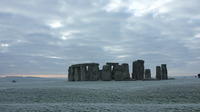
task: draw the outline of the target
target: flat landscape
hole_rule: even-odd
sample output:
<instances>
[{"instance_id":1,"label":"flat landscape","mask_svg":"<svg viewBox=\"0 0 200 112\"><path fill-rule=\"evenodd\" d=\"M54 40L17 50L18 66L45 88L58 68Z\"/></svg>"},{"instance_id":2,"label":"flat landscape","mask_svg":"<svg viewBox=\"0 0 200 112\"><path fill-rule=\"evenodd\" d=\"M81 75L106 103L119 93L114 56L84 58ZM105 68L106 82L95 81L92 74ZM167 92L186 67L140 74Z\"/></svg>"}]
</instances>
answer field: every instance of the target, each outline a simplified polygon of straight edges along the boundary
<instances>
[{"instance_id":1,"label":"flat landscape","mask_svg":"<svg viewBox=\"0 0 200 112\"><path fill-rule=\"evenodd\" d=\"M75 112L73 111L85 112L89 111L96 112L108 112L112 111L115 112L119 111L134 112L200 112L200 79L189 77L175 78L174 80L154 81L107 81L73 82L69 82L65 79L58 79L36 78L29 78L11 77L6 78L0 78L0 112L67 112ZM12 80L17 81L13 84Z\"/></svg>"}]
</instances>

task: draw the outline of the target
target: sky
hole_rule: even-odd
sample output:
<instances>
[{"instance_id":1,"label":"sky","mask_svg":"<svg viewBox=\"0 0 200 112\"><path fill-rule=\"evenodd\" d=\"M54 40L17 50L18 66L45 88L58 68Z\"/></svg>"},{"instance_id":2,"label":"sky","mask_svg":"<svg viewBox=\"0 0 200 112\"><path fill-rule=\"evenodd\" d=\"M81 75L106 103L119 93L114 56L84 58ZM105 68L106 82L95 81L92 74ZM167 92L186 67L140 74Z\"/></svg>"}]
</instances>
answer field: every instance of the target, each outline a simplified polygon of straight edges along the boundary
<instances>
[{"instance_id":1,"label":"sky","mask_svg":"<svg viewBox=\"0 0 200 112\"><path fill-rule=\"evenodd\" d=\"M145 60L145 67L152 69L152 72L155 73L155 66L162 64L167 64L169 73L172 76L192 75L200 73L200 0L0 0L0 76L11 75L29 74L30 75L44 75L53 74L54 76L59 75L67 75L68 66L79 63L92 62L100 63L100 68L107 62L129 63L130 68L132 66L132 62L138 59L142 59Z\"/></svg>"}]
</instances>

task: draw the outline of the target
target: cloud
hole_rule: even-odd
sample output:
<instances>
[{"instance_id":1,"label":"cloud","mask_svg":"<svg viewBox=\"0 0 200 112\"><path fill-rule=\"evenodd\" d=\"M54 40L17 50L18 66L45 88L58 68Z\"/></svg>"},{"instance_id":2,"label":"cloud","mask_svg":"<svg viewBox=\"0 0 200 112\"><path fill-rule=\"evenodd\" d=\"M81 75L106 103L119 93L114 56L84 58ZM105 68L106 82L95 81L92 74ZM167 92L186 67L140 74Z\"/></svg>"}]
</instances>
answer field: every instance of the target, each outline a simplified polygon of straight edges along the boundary
<instances>
[{"instance_id":1,"label":"cloud","mask_svg":"<svg viewBox=\"0 0 200 112\"><path fill-rule=\"evenodd\" d=\"M61 22L62 21L56 20L52 20L54 21L49 21L47 24L52 28L56 28L54 29L59 28L63 26Z\"/></svg>"},{"instance_id":2,"label":"cloud","mask_svg":"<svg viewBox=\"0 0 200 112\"><path fill-rule=\"evenodd\" d=\"M1 42L0 47L5 48L5 47L9 47L10 45L6 43L2 43Z\"/></svg>"},{"instance_id":3,"label":"cloud","mask_svg":"<svg viewBox=\"0 0 200 112\"><path fill-rule=\"evenodd\" d=\"M70 39L73 38L73 35L79 33L79 31L73 30L69 31L67 31L61 32L61 39L64 40Z\"/></svg>"},{"instance_id":4,"label":"cloud","mask_svg":"<svg viewBox=\"0 0 200 112\"><path fill-rule=\"evenodd\" d=\"M174 0L151 0L147 1L143 0L134 0L136 1L128 0L110 0L109 4L108 4L103 8L108 12L118 12L122 10L127 12L130 13L131 13L135 16L143 16L149 13L155 13L155 15L159 14L159 13L163 14L161 13L168 13L170 9L167 7L165 6Z\"/></svg>"},{"instance_id":5,"label":"cloud","mask_svg":"<svg viewBox=\"0 0 200 112\"><path fill-rule=\"evenodd\" d=\"M0 56L2 61L0 63L0 74L67 74L67 67L72 64L86 62L96 62L103 64L108 61L125 62L131 63L133 61L137 59L146 59L146 67L155 70L155 66L163 63L167 63L171 71L172 75L185 74L195 74L199 72L198 66L200 65L199 57L200 53L199 46L200 42L199 37L200 29L199 0L148 0L150 1L142 0L94 0L89 0L85 1L81 0L28 0L15 1L11 0L1 0L0 7Z\"/></svg>"}]
</instances>

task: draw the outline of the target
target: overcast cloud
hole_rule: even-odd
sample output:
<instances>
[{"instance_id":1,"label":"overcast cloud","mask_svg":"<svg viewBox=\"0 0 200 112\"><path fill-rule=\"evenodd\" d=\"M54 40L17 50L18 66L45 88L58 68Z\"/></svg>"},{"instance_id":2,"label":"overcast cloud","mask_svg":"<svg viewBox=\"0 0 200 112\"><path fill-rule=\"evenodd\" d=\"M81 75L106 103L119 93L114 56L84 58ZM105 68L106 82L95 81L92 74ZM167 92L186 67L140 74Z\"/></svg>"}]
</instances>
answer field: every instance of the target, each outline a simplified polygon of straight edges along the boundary
<instances>
[{"instance_id":1,"label":"overcast cloud","mask_svg":"<svg viewBox=\"0 0 200 112\"><path fill-rule=\"evenodd\" d=\"M67 67L72 64L86 62L96 62L101 64L101 66L106 62L125 62L131 64L131 62L137 59L144 59L147 68L151 68L155 72L155 66L164 63L168 64L170 75L187 75L197 74L200 70L200 1L198 0L0 0L0 75L11 74L67 74Z\"/></svg>"}]
</instances>

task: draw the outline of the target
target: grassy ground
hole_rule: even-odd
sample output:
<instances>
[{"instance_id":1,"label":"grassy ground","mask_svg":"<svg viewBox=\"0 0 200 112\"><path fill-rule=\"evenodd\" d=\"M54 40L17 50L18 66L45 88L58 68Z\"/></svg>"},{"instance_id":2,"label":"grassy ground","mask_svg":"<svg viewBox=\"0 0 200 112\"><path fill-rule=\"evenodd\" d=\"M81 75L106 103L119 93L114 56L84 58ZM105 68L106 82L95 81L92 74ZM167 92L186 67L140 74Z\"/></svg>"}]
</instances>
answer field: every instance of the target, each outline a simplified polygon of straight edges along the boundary
<instances>
[{"instance_id":1,"label":"grassy ground","mask_svg":"<svg viewBox=\"0 0 200 112\"><path fill-rule=\"evenodd\" d=\"M101 81L93 82L68 82L62 79L29 79L17 80L17 83L13 83L9 80L0 80L0 111L5 112L46 112L53 111L51 112L80 111L117 111L144 112L148 111L159 112L190 112L188 111L196 112L200 112L200 79L190 78L182 79L171 80L161 81L116 81L105 82Z\"/></svg>"}]
</instances>

